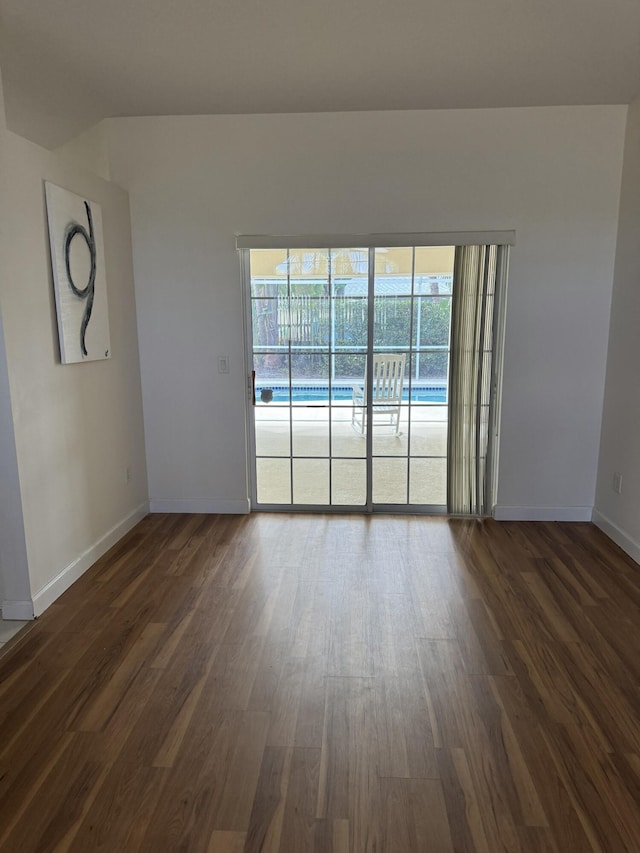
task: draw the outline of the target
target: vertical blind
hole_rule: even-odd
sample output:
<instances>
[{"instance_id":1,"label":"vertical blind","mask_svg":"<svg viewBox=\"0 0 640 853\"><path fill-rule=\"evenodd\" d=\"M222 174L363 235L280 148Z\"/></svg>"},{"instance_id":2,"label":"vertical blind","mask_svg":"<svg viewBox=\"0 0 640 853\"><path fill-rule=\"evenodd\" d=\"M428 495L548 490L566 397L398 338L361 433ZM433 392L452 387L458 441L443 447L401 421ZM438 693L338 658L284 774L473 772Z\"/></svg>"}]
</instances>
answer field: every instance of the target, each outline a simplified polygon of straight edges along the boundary
<instances>
[{"instance_id":1,"label":"vertical blind","mask_svg":"<svg viewBox=\"0 0 640 853\"><path fill-rule=\"evenodd\" d=\"M450 514L460 515L485 516L491 513L494 504L493 449L492 439L497 415L496 409L500 362L496 344L500 340L501 324L500 318L508 253L507 245L467 245L456 247L454 266L451 329L451 347L449 381L449 413L447 491L447 509Z\"/></svg>"}]
</instances>

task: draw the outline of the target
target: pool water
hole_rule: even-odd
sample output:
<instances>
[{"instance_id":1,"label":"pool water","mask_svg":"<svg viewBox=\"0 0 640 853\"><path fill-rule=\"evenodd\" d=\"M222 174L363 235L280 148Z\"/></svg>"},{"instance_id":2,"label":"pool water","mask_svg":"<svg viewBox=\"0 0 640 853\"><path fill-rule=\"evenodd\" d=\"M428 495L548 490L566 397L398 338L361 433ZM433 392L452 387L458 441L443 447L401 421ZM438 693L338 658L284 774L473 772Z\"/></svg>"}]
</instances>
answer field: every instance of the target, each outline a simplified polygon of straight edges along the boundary
<instances>
[{"instance_id":1,"label":"pool water","mask_svg":"<svg viewBox=\"0 0 640 853\"><path fill-rule=\"evenodd\" d=\"M413 385L411 389L411 403L439 403L443 404L447 402L447 390L445 385ZM328 386L297 386L291 388L291 402L298 403L313 403L328 402L329 396ZM256 400L259 404L262 389L271 389L273 393L272 403L289 404L289 386L265 385L256 387ZM352 401L353 386L348 386L332 386L332 401ZM404 389L403 400L408 401L408 388Z\"/></svg>"}]
</instances>

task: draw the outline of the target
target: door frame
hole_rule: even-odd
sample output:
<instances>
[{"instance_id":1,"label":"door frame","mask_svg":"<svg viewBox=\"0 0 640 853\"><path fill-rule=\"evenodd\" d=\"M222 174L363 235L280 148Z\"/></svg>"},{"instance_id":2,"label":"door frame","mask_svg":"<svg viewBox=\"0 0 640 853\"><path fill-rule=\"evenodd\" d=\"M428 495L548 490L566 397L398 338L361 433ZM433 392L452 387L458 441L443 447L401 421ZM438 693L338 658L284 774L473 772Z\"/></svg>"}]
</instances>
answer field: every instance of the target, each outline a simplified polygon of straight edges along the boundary
<instances>
[{"instance_id":1,"label":"door frame","mask_svg":"<svg viewBox=\"0 0 640 853\"><path fill-rule=\"evenodd\" d=\"M264 504L257 501L255 410L252 375L253 355L253 327L251 311L251 295L250 249L287 249L304 248L313 249L368 248L368 356L373 352L374 311L370 310L375 294L375 248L476 245L480 244L515 245L515 231L480 231L475 232L449 232L359 235L302 235L273 237L268 235L239 235L236 239L236 246L239 251L241 272L245 363L245 426L247 434L247 477L250 511L332 513L446 515L446 505L420 504L395 504L373 503L372 497L373 475L373 430L367 428L365 457L366 471L366 503L359 505L291 504ZM491 496L492 515L497 495L498 458L506 309L506 291L509 257L501 270L496 283L496 298L491 398L492 415L486 475ZM367 387L372 387L373 367L372 358L367 357ZM372 424L372 399L368 394L367 405L367 423Z\"/></svg>"}]
</instances>

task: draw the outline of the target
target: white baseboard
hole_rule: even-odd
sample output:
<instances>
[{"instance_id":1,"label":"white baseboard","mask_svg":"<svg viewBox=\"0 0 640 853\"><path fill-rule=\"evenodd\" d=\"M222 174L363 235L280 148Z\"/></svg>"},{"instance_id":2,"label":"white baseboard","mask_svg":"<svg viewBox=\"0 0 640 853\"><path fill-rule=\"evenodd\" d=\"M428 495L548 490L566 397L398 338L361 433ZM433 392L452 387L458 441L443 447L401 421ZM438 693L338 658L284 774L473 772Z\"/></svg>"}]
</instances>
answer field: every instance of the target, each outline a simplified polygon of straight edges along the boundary
<instances>
[{"instance_id":1,"label":"white baseboard","mask_svg":"<svg viewBox=\"0 0 640 853\"><path fill-rule=\"evenodd\" d=\"M89 568L130 530L149 513L149 506L146 501L112 528L95 543L61 571L57 576L36 593L33 599L33 610L36 617L40 615Z\"/></svg>"},{"instance_id":2,"label":"white baseboard","mask_svg":"<svg viewBox=\"0 0 640 853\"><path fill-rule=\"evenodd\" d=\"M609 519L594 508L592 518L593 523L626 552L636 562L640 563L640 544L635 541L624 531Z\"/></svg>"},{"instance_id":3,"label":"white baseboard","mask_svg":"<svg viewBox=\"0 0 640 853\"><path fill-rule=\"evenodd\" d=\"M250 512L250 504L248 499L231 501L214 499L150 499L150 513L185 513L208 514L246 514Z\"/></svg>"},{"instance_id":4,"label":"white baseboard","mask_svg":"<svg viewBox=\"0 0 640 853\"><path fill-rule=\"evenodd\" d=\"M593 508L589 506L539 507L531 506L511 506L497 505L494 509L493 517L499 521L553 521L586 522L591 521Z\"/></svg>"},{"instance_id":5,"label":"white baseboard","mask_svg":"<svg viewBox=\"0 0 640 853\"><path fill-rule=\"evenodd\" d=\"M34 616L34 606L32 601L10 601L2 601L2 619L7 620L15 620L24 621L33 620Z\"/></svg>"}]
</instances>

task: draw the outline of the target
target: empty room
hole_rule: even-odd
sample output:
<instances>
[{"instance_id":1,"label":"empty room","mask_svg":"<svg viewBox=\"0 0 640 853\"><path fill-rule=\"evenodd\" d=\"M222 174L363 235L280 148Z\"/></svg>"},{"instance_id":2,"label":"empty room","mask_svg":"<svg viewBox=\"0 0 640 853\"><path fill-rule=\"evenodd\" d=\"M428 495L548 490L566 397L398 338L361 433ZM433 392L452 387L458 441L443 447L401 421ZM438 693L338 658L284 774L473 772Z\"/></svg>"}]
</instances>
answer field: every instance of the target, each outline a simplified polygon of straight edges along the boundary
<instances>
[{"instance_id":1,"label":"empty room","mask_svg":"<svg viewBox=\"0 0 640 853\"><path fill-rule=\"evenodd\" d=\"M568 0L555 4L460 0L256 4L0 0L0 851L375 853L636 853L640 848L640 287L640 6L627 0Z\"/></svg>"}]
</instances>

